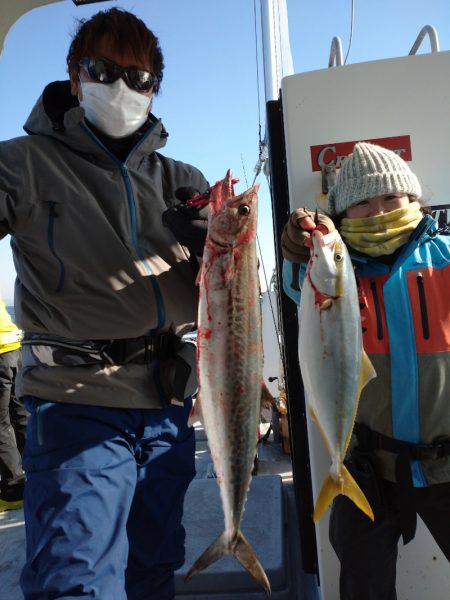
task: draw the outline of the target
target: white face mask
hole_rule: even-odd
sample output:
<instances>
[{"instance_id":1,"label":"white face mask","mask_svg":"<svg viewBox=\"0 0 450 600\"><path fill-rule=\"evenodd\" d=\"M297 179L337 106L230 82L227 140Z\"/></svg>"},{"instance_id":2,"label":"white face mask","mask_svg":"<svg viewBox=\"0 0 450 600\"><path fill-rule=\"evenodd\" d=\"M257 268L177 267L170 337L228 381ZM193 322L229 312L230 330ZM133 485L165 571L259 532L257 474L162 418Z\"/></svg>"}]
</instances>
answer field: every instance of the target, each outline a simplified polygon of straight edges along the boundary
<instances>
[{"instance_id":1,"label":"white face mask","mask_svg":"<svg viewBox=\"0 0 450 600\"><path fill-rule=\"evenodd\" d=\"M150 105L150 97L130 89L120 77L113 84L104 84L92 82L81 82L82 98L79 105L85 110L85 116L92 125L109 136L115 138L121 138L130 135L139 129L147 119Z\"/></svg>"}]
</instances>

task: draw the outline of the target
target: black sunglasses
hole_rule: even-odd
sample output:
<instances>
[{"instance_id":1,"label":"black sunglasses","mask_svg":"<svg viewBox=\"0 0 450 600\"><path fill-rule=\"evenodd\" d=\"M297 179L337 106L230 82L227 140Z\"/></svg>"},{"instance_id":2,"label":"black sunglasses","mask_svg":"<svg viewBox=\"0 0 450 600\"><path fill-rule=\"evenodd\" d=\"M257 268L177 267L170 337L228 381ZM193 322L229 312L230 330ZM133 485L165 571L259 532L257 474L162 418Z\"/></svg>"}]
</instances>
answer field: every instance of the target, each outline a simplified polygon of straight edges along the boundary
<instances>
[{"instance_id":1,"label":"black sunglasses","mask_svg":"<svg viewBox=\"0 0 450 600\"><path fill-rule=\"evenodd\" d=\"M148 71L134 67L122 67L111 61L105 58L84 58L78 64L85 69L91 78L98 83L111 84L121 77L130 88L138 92L149 92L158 82L157 76Z\"/></svg>"}]
</instances>

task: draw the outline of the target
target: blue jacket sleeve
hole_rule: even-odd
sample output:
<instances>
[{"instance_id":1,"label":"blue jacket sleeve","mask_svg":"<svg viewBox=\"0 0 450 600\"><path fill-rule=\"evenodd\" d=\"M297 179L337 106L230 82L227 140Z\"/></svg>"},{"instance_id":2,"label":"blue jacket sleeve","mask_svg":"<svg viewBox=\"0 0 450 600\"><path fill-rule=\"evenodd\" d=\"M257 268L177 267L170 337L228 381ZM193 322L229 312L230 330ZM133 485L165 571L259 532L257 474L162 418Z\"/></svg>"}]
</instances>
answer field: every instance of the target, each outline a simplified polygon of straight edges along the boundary
<instances>
[{"instance_id":1,"label":"blue jacket sleeve","mask_svg":"<svg viewBox=\"0 0 450 600\"><path fill-rule=\"evenodd\" d=\"M282 286L285 293L289 297L298 305L300 304L301 291L297 290L292 287L294 273L293 272L293 263L286 259L284 259L282 269ZM305 272L305 265L302 264L300 268L300 285L303 280Z\"/></svg>"}]
</instances>

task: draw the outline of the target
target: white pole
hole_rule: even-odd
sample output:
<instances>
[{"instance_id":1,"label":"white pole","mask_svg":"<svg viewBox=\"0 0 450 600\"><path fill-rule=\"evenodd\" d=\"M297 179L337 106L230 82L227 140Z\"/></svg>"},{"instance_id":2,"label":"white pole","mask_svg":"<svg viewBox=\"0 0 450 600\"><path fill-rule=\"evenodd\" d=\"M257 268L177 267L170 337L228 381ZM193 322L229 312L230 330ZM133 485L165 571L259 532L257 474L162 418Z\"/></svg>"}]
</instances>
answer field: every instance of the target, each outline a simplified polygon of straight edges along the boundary
<instances>
[{"instance_id":1,"label":"white pole","mask_svg":"<svg viewBox=\"0 0 450 600\"><path fill-rule=\"evenodd\" d=\"M266 102L272 100L278 99L281 81L284 76L291 75L294 71L289 38L288 19L286 0L260 0L261 10L262 34L263 59Z\"/></svg>"}]
</instances>

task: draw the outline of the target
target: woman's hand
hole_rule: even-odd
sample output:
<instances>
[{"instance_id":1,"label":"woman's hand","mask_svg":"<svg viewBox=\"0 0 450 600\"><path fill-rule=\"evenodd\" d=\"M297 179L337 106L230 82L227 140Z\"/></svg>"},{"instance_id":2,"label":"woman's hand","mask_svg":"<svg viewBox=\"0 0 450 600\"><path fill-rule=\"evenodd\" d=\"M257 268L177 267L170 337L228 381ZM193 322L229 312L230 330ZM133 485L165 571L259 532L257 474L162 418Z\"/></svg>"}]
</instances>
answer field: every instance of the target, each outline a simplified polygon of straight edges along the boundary
<instances>
[{"instance_id":1,"label":"woman's hand","mask_svg":"<svg viewBox=\"0 0 450 600\"><path fill-rule=\"evenodd\" d=\"M315 222L315 213L312 212L305 208L298 208L290 215L289 219L284 228L281 239L282 252L284 257L294 263L303 263L308 262L312 245L311 238L311 232L316 229L324 234L330 233L335 230L334 222L327 216L321 213L317 213L317 219L318 223Z\"/></svg>"}]
</instances>

